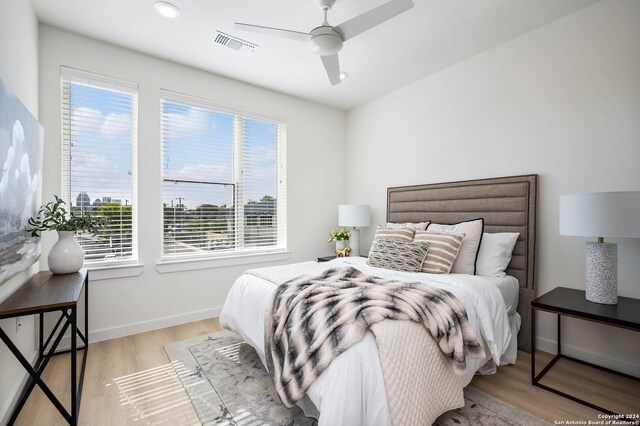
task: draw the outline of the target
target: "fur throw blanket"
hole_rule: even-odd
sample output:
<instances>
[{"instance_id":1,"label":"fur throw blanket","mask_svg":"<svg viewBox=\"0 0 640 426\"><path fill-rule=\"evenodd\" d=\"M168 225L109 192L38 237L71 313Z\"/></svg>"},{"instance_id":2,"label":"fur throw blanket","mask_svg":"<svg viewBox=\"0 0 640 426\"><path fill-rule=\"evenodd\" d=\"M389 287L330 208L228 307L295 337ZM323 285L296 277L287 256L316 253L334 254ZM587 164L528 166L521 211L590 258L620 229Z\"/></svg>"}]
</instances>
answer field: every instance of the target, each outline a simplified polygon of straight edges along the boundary
<instances>
[{"instance_id":1,"label":"fur throw blanket","mask_svg":"<svg viewBox=\"0 0 640 426\"><path fill-rule=\"evenodd\" d=\"M337 356L362 339L371 325L386 319L410 320L423 324L437 342L441 350L451 361L457 373L462 374L466 365L465 358L484 358L484 352L468 322L466 311L460 302L450 292L432 287L423 283L395 281L369 276L350 266L329 269L315 278L305 274L280 285L266 311L265 324L265 350L267 366L279 395L286 407L292 407L296 401L302 398L305 392Z\"/></svg>"}]
</instances>

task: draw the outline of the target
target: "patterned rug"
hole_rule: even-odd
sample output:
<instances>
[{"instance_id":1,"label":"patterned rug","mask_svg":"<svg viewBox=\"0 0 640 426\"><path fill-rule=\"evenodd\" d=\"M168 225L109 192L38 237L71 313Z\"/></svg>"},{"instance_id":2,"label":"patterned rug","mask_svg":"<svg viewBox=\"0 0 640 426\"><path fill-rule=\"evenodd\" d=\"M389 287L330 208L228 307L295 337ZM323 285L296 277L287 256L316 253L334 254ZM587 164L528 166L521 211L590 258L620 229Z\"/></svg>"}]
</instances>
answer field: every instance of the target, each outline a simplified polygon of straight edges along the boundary
<instances>
[{"instance_id":1,"label":"patterned rug","mask_svg":"<svg viewBox=\"0 0 640 426\"><path fill-rule=\"evenodd\" d=\"M165 351L172 362L180 364L184 372L180 378L203 425L252 425L259 424L282 425L317 425L317 420L306 417L299 408L287 409L281 402L272 383L255 350L234 333L225 331L205 336L179 342L165 346ZM468 386L465 390L465 407L447 412L437 419L435 424L440 426L459 425L524 426L547 425L544 421L525 412L502 402Z\"/></svg>"}]
</instances>

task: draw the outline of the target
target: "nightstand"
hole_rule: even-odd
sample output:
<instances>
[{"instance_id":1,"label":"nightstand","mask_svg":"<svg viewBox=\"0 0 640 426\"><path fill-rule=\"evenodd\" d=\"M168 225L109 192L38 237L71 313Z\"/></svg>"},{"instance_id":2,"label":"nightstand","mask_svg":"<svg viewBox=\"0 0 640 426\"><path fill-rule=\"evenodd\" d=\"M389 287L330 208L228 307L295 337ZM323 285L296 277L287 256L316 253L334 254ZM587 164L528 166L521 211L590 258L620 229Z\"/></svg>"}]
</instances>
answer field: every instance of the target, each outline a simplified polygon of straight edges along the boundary
<instances>
[{"instance_id":1,"label":"nightstand","mask_svg":"<svg viewBox=\"0 0 640 426\"><path fill-rule=\"evenodd\" d=\"M327 256L318 257L316 262L327 262L337 258L336 257L335 255L331 255ZM366 256L356 256L359 257L368 257Z\"/></svg>"},{"instance_id":2,"label":"nightstand","mask_svg":"<svg viewBox=\"0 0 640 426\"><path fill-rule=\"evenodd\" d=\"M587 321L597 322L611 326L640 332L640 299L636 299L624 297L618 297L618 305L606 305L587 301L585 297L585 291L559 287L531 301L531 375L532 385L539 387L577 402L608 414L617 414L611 411L540 383L543 377L559 359L567 359L640 382L638 378L562 354L561 325L561 319L563 315ZM557 314L557 354L536 376L535 352L536 348L535 331L536 310Z\"/></svg>"},{"instance_id":3,"label":"nightstand","mask_svg":"<svg viewBox=\"0 0 640 426\"><path fill-rule=\"evenodd\" d=\"M328 256L318 257L317 260L318 263L332 261L330 260L336 259L336 256L334 255L330 255Z\"/></svg>"}]
</instances>

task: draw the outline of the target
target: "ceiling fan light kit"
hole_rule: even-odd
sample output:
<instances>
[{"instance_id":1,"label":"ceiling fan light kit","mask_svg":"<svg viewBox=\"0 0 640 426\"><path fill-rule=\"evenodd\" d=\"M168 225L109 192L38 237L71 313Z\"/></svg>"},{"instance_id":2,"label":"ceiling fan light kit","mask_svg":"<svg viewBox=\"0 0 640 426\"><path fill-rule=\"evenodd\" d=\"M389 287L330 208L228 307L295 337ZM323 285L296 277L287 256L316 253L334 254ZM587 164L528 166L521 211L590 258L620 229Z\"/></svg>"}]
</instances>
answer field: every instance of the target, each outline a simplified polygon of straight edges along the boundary
<instances>
[{"instance_id":1,"label":"ceiling fan light kit","mask_svg":"<svg viewBox=\"0 0 640 426\"><path fill-rule=\"evenodd\" d=\"M311 51L322 56L329 56L338 53L343 46L343 41L341 36L330 26L322 26L311 31L311 37L308 42L308 46Z\"/></svg>"},{"instance_id":2,"label":"ceiling fan light kit","mask_svg":"<svg viewBox=\"0 0 640 426\"><path fill-rule=\"evenodd\" d=\"M413 0L392 0L380 6L370 10L335 27L329 24L327 18L328 11L335 5L335 0L317 0L318 4L324 13L324 20L321 26L315 28L307 33L276 28L235 22L236 29L296 40L306 42L310 50L320 56L331 85L337 85L345 78L341 74L338 56L338 52L342 49L344 42L414 7Z\"/></svg>"}]
</instances>

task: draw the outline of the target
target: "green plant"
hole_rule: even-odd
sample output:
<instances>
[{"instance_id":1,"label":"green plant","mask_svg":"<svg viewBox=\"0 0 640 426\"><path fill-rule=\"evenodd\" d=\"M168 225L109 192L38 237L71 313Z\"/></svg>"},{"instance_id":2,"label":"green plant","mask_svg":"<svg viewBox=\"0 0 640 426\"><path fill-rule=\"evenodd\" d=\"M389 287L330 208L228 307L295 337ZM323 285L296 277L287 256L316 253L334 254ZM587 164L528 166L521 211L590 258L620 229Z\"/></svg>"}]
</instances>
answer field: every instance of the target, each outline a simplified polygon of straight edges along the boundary
<instances>
[{"instance_id":1,"label":"green plant","mask_svg":"<svg viewBox=\"0 0 640 426\"><path fill-rule=\"evenodd\" d=\"M92 217L89 213L83 212L68 212L63 206L67 203L55 194L55 200L44 205L40 209L36 217L31 217L28 221L27 231L30 231L32 236L39 237L42 231L56 230L57 231L82 231L95 233L105 225L105 220L100 218Z\"/></svg>"},{"instance_id":2,"label":"green plant","mask_svg":"<svg viewBox=\"0 0 640 426\"><path fill-rule=\"evenodd\" d=\"M330 243L336 241L344 241L349 240L350 233L343 228L342 228L337 232L334 231L330 233L330 238L327 243Z\"/></svg>"}]
</instances>

